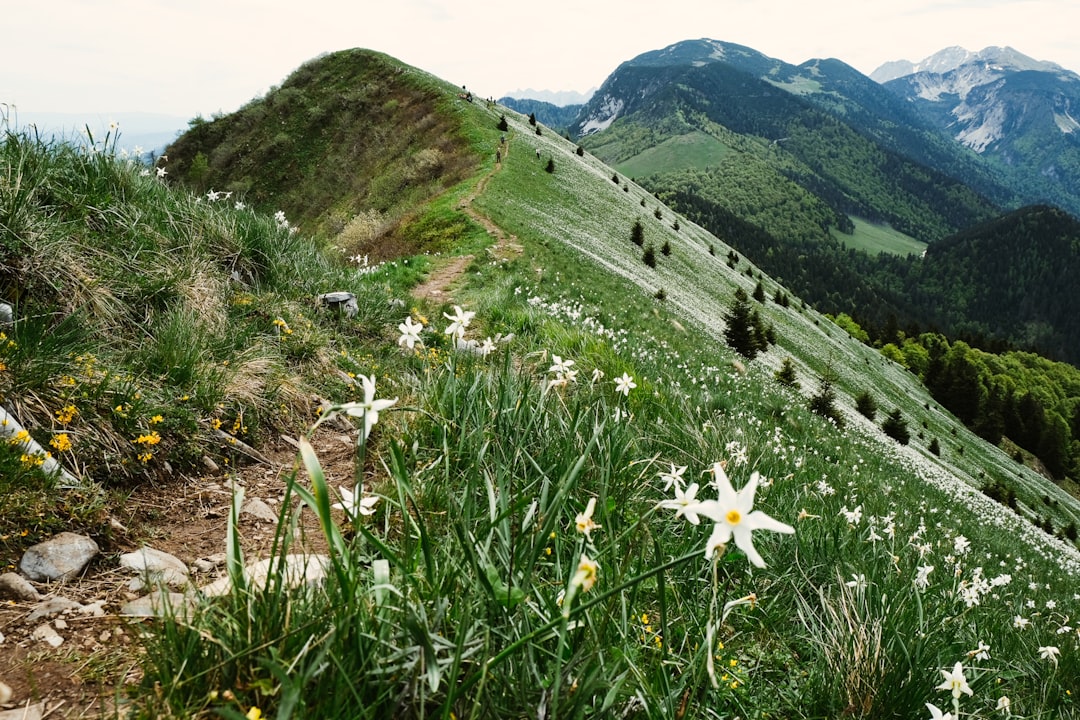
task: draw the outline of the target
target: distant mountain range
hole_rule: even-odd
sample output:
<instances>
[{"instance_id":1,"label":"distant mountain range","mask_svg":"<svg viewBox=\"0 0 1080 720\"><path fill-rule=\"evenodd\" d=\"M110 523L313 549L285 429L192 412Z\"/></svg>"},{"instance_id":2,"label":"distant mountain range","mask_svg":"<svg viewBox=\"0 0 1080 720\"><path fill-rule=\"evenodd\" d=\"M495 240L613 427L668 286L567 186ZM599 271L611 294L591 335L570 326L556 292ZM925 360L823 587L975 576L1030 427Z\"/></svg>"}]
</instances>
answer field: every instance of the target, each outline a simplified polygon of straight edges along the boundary
<instances>
[{"instance_id":1,"label":"distant mountain range","mask_svg":"<svg viewBox=\"0 0 1080 720\"><path fill-rule=\"evenodd\" d=\"M111 114L97 113L59 113L21 112L13 120L17 121L19 127L35 126L43 138L74 139L83 137L88 128L95 141L102 141L107 133L113 133L110 143L118 131L118 147L131 151L138 146L148 153L155 152L159 154L188 127L190 118L156 113L128 112Z\"/></svg>"},{"instance_id":2,"label":"distant mountain range","mask_svg":"<svg viewBox=\"0 0 1080 720\"><path fill-rule=\"evenodd\" d=\"M911 67L908 73L890 78L905 68L893 63L878 69L873 75L884 80L884 87L911 105L921 117L942 132L1012 175L1014 182L1027 189L1027 195L1036 195L1078 213L1076 198L1080 195L1080 76L1051 62L1036 61L1009 48L990 47L974 54L959 48L948 48Z\"/></svg>"},{"instance_id":3,"label":"distant mountain range","mask_svg":"<svg viewBox=\"0 0 1080 720\"><path fill-rule=\"evenodd\" d=\"M743 46L707 39L685 41L640 55L620 65L588 102L579 107L529 104L527 110L515 99L503 98L507 105L524 113L534 112L539 121L579 138L601 131L661 97L674 71L719 64L749 75L817 107L886 149L958 179L1001 207L1015 208L1026 203L1050 203L1080 216L1080 76L1054 63L1034 60L1011 48L990 47L976 53L960 47L949 47L919 62L900 60L882 65L868 77L836 59L815 59L795 66ZM626 92L631 75L651 74L652 82L636 86L637 94ZM723 94L713 100L722 105ZM750 134L761 134L745 125ZM696 94L705 98L709 89Z\"/></svg>"},{"instance_id":4,"label":"distant mountain range","mask_svg":"<svg viewBox=\"0 0 1080 720\"><path fill-rule=\"evenodd\" d=\"M988 346L1013 345L1080 362L1080 330L1070 319L1080 298L1080 285L1058 270L1077 267L1080 225L1051 213L1048 204L1080 217L1080 194L1073 189L1080 167L1068 150L1076 135L1069 130L1074 76L1054 65L1033 61L1007 49L972 54L957 48L918 64L923 70L881 84L837 60L813 60L795 66L740 45L702 38L642 54L621 64L565 128L589 151L743 253L825 312L849 312L879 329L898 322L916 331L932 328ZM929 245L927 259L863 261L850 248L865 246L867 222L877 232L898 232ZM953 108L980 100L985 113L1004 115L1003 134L977 149L967 142ZM949 83L956 92L908 96L904 89ZM1008 313L991 310L999 300L1011 308ZM991 100L987 82L1000 96ZM1011 211L1009 222L996 222Z\"/></svg>"},{"instance_id":5,"label":"distant mountain range","mask_svg":"<svg viewBox=\"0 0 1080 720\"><path fill-rule=\"evenodd\" d=\"M521 90L516 90L506 93L507 98L522 100L537 100L558 107L563 107L571 105L581 105L587 102L595 92L596 88L591 89L584 93L573 91L562 91L536 90L530 88Z\"/></svg>"}]
</instances>

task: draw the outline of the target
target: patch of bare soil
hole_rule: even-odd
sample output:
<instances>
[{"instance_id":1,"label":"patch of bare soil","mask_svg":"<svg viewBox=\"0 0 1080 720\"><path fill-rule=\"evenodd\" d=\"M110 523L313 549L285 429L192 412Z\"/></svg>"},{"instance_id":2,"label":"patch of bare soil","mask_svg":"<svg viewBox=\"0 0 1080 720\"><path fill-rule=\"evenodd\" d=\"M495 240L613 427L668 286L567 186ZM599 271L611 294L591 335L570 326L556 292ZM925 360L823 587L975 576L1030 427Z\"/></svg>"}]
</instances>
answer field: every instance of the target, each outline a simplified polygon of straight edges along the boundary
<instances>
[{"instance_id":1,"label":"patch of bare soil","mask_svg":"<svg viewBox=\"0 0 1080 720\"><path fill-rule=\"evenodd\" d=\"M113 519L121 526L110 539L97 538L103 550L80 579L59 583L34 583L43 599L62 597L86 607L99 602L104 614L97 616L74 609L45 617L34 617L39 601L0 600L0 681L12 690L11 702L0 707L0 720L39 717L74 718L116 717L129 687L141 681L139 636L141 620L120 615L121 606L143 594L128 588L133 574L118 567L119 555L147 546L173 555L192 568L192 585L204 586L225 572L219 557L225 552L226 528L235 487L243 487L245 499L260 499L277 513L284 499L286 484L296 461L296 447L282 439L261 450L271 462L247 464L212 475L147 484L134 491L121 507L113 508ZM327 428L311 440L332 488L354 485L355 432ZM246 562L268 557L277 523L242 513L238 521ZM302 513L300 546L307 552L324 553L327 547L313 511ZM34 635L46 624L63 640L56 647ZM197 573L197 565L214 568Z\"/></svg>"},{"instance_id":2,"label":"patch of bare soil","mask_svg":"<svg viewBox=\"0 0 1080 720\"><path fill-rule=\"evenodd\" d=\"M484 192L489 181L496 173L502 171L502 162L498 162L491 171L481 179L471 193L461 201L458 208L486 230L496 242L486 251L495 260L509 259L521 254L523 249L516 236L507 233L489 218L473 208L473 200ZM462 276L474 259L473 255L453 257L445 264L433 271L423 283L414 288L413 297L424 300L439 300L451 298L451 286ZM510 154L510 144L509 139L500 146L501 159L505 160Z\"/></svg>"}]
</instances>

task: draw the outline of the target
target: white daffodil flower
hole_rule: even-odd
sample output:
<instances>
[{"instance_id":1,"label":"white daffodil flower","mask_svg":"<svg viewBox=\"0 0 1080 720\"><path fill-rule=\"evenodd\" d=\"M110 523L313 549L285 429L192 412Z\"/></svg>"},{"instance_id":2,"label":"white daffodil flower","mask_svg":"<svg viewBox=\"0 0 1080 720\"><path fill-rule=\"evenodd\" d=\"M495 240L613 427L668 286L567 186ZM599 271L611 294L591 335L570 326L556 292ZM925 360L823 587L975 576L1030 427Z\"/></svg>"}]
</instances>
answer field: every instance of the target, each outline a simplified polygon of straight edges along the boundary
<instances>
[{"instance_id":1,"label":"white daffodil flower","mask_svg":"<svg viewBox=\"0 0 1080 720\"><path fill-rule=\"evenodd\" d=\"M952 671L945 670L941 670L945 680L935 689L951 691L954 699L958 699L963 692L972 697L973 692L968 683L964 674L962 662L957 661Z\"/></svg>"},{"instance_id":2,"label":"white daffodil flower","mask_svg":"<svg viewBox=\"0 0 1080 720\"><path fill-rule=\"evenodd\" d=\"M373 426L377 423L380 412L392 406L397 402L397 398L391 399L375 399L375 389L374 376L368 377L361 375L360 377L364 390L364 402L354 402L345 404L340 407L341 411L353 417L362 417L364 422L364 438L367 439Z\"/></svg>"},{"instance_id":3,"label":"white daffodil flower","mask_svg":"<svg viewBox=\"0 0 1080 720\"><path fill-rule=\"evenodd\" d=\"M445 334L451 335L459 339L463 337L475 314L475 311L465 311L459 306L454 305L454 315L444 313L444 317L452 322L444 331Z\"/></svg>"},{"instance_id":4,"label":"white daffodil flower","mask_svg":"<svg viewBox=\"0 0 1080 720\"><path fill-rule=\"evenodd\" d=\"M420 333L423 329L424 325L414 322L411 316L406 318L404 322L397 326L401 334L398 340L399 346L407 346L411 351L417 343L421 342L420 337Z\"/></svg>"},{"instance_id":5,"label":"white daffodil flower","mask_svg":"<svg viewBox=\"0 0 1080 720\"><path fill-rule=\"evenodd\" d=\"M576 515L575 524L577 532L584 534L587 538L591 538L591 531L602 527L594 522L592 517L595 510L596 498L594 497L589 499L585 511Z\"/></svg>"},{"instance_id":6,"label":"white daffodil flower","mask_svg":"<svg viewBox=\"0 0 1080 720\"><path fill-rule=\"evenodd\" d=\"M684 510L684 516L691 512L711 520L716 524L706 548L706 556L711 558L713 549L725 544L733 537L738 548L744 552L751 563L757 567L765 567L765 562L753 546L752 535L753 530L766 530L787 534L794 534L794 528L776 520L761 511L752 509L756 490L759 483L759 474L754 472L745 486L736 493L722 466L718 461L713 468L718 495L717 500L705 500L697 503Z\"/></svg>"},{"instance_id":7,"label":"white daffodil flower","mask_svg":"<svg viewBox=\"0 0 1080 720\"><path fill-rule=\"evenodd\" d=\"M376 496L363 494L362 488L358 488L356 493L349 489L343 486L339 486L341 502L334 504L330 507L344 510L350 517L365 516L374 514L375 510L375 506L380 499Z\"/></svg>"},{"instance_id":8,"label":"white daffodil flower","mask_svg":"<svg viewBox=\"0 0 1080 720\"><path fill-rule=\"evenodd\" d=\"M624 396L628 396L631 390L637 387L637 386L633 379L629 374L624 372L622 376L614 380L616 387L616 392L621 392Z\"/></svg>"},{"instance_id":9,"label":"white daffodil flower","mask_svg":"<svg viewBox=\"0 0 1080 720\"><path fill-rule=\"evenodd\" d=\"M931 713L931 720L955 720L951 712L947 712L943 713L937 706L931 703L926 703L926 707Z\"/></svg>"}]
</instances>

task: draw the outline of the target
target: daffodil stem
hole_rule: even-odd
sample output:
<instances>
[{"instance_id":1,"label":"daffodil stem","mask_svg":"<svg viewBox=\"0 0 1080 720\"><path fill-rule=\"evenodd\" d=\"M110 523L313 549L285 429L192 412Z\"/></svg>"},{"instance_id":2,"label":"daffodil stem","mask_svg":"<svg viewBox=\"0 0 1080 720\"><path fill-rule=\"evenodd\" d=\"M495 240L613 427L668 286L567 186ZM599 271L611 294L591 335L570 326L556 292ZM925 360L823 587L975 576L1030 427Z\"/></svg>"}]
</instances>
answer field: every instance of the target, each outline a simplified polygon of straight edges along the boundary
<instances>
[{"instance_id":1,"label":"daffodil stem","mask_svg":"<svg viewBox=\"0 0 1080 720\"><path fill-rule=\"evenodd\" d=\"M472 686L490 670L515 653L519 648L569 619L560 613L557 617L538 627L509 645L486 662L483 672L475 674L463 681L447 699L445 703L450 704L462 693ZM644 580L702 555L699 548L635 576L571 610L570 615L578 615L606 601L611 597Z\"/></svg>"}]
</instances>

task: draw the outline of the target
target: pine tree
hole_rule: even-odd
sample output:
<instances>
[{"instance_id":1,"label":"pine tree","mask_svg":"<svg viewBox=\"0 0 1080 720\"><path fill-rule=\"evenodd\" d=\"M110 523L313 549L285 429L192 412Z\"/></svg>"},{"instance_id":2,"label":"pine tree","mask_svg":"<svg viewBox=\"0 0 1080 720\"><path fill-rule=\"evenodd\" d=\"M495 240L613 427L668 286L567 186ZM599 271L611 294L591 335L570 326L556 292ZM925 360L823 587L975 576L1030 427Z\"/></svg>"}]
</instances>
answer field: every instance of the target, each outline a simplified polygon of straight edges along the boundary
<instances>
[{"instance_id":1,"label":"pine tree","mask_svg":"<svg viewBox=\"0 0 1080 720\"><path fill-rule=\"evenodd\" d=\"M584 155L584 150L582 146L578 145L576 149L576 153L579 157L583 157Z\"/></svg>"},{"instance_id":2,"label":"pine tree","mask_svg":"<svg viewBox=\"0 0 1080 720\"><path fill-rule=\"evenodd\" d=\"M784 360L779 370L777 370L774 376L778 383L794 389L799 389L800 385L798 381L794 364L791 358L787 356Z\"/></svg>"},{"instance_id":3,"label":"pine tree","mask_svg":"<svg viewBox=\"0 0 1080 720\"><path fill-rule=\"evenodd\" d=\"M726 326L724 332L725 340L729 346L741 355L750 360L754 359L760 350L759 343L755 329L755 317L747 296L741 287L735 290L733 302L725 318Z\"/></svg>"},{"instance_id":4,"label":"pine tree","mask_svg":"<svg viewBox=\"0 0 1080 720\"><path fill-rule=\"evenodd\" d=\"M507 121L505 115L500 117L500 121L497 125L497 129L504 132L509 130Z\"/></svg>"},{"instance_id":5,"label":"pine tree","mask_svg":"<svg viewBox=\"0 0 1080 720\"><path fill-rule=\"evenodd\" d=\"M753 297L756 301L760 303L764 303L766 299L765 291L761 282L759 281L756 286L753 293Z\"/></svg>"},{"instance_id":6,"label":"pine tree","mask_svg":"<svg viewBox=\"0 0 1080 720\"><path fill-rule=\"evenodd\" d=\"M550 157L545 167L546 172L550 173L554 173L555 169L555 165L553 159Z\"/></svg>"},{"instance_id":7,"label":"pine tree","mask_svg":"<svg viewBox=\"0 0 1080 720\"><path fill-rule=\"evenodd\" d=\"M819 380L819 389L817 394L810 398L809 407L812 412L832 421L841 429L844 425L842 416L835 405L836 397L833 387L833 379L829 373L824 373Z\"/></svg>"},{"instance_id":8,"label":"pine tree","mask_svg":"<svg viewBox=\"0 0 1080 720\"><path fill-rule=\"evenodd\" d=\"M651 244L643 252L642 260L649 268L656 268L656 261L655 252Z\"/></svg>"},{"instance_id":9,"label":"pine tree","mask_svg":"<svg viewBox=\"0 0 1080 720\"><path fill-rule=\"evenodd\" d=\"M537 121L535 115L535 113L530 113L528 121L530 125L536 126L537 125Z\"/></svg>"},{"instance_id":10,"label":"pine tree","mask_svg":"<svg viewBox=\"0 0 1080 720\"><path fill-rule=\"evenodd\" d=\"M873 397L868 391L865 390L856 397L856 410L873 422L875 418L877 409L877 404Z\"/></svg>"},{"instance_id":11,"label":"pine tree","mask_svg":"<svg viewBox=\"0 0 1080 720\"><path fill-rule=\"evenodd\" d=\"M903 417L900 408L896 408L890 413L882 424L882 429L885 434L896 440L902 445L907 445L910 440L910 433L907 427L907 424Z\"/></svg>"},{"instance_id":12,"label":"pine tree","mask_svg":"<svg viewBox=\"0 0 1080 720\"><path fill-rule=\"evenodd\" d=\"M672 248L671 247L670 242L665 240L665 241L661 248L661 253L665 256L670 256L672 252Z\"/></svg>"},{"instance_id":13,"label":"pine tree","mask_svg":"<svg viewBox=\"0 0 1080 720\"><path fill-rule=\"evenodd\" d=\"M636 245L640 247L644 245L644 228L640 220L636 220L632 226L631 237L631 241Z\"/></svg>"}]
</instances>

